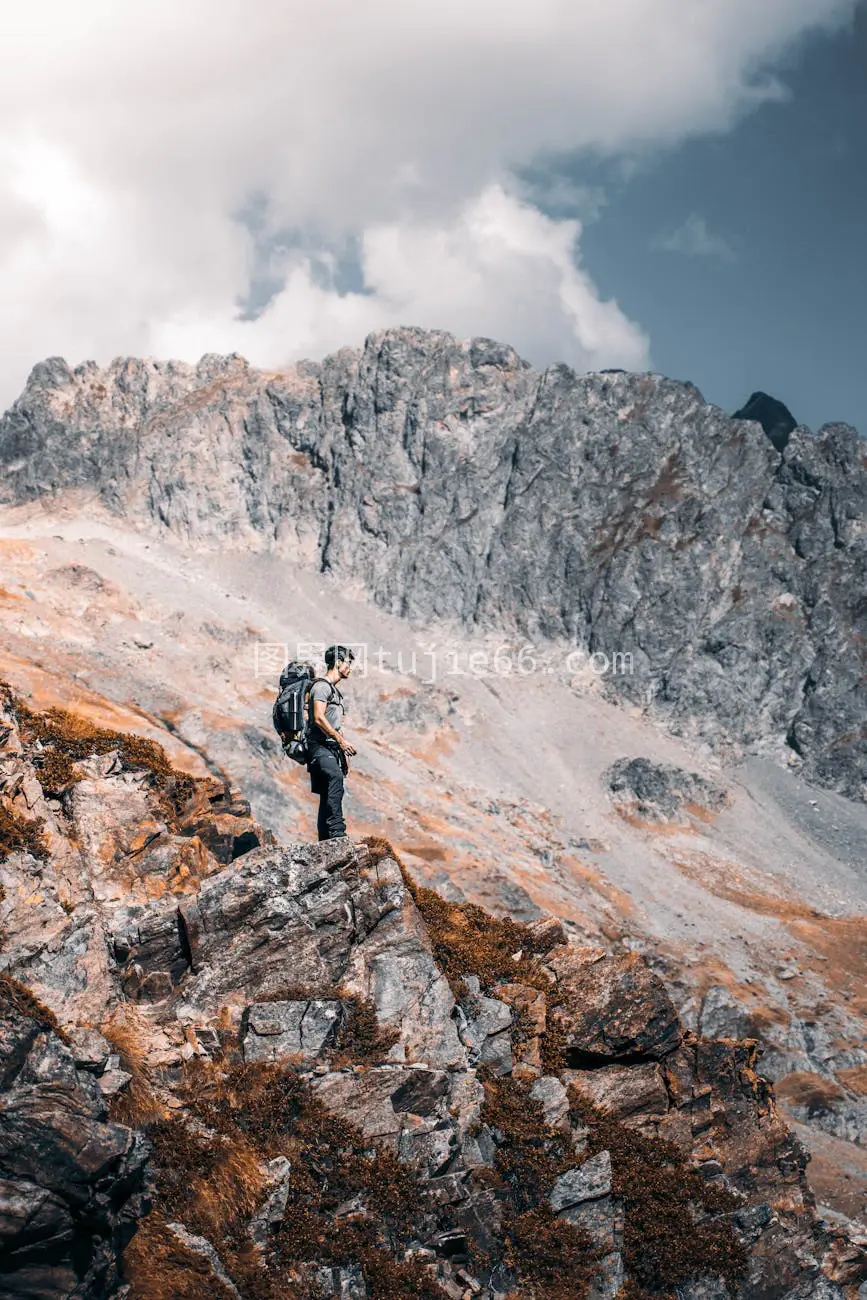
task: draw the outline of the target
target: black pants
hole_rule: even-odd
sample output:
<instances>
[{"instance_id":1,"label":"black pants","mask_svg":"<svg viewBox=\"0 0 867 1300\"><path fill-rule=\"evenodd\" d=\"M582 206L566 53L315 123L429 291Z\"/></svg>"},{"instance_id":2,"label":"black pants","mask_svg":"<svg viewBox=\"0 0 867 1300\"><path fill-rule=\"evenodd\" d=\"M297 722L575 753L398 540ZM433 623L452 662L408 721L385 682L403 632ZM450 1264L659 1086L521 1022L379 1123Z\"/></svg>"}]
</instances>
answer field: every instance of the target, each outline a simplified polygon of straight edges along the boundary
<instances>
[{"instance_id":1,"label":"black pants","mask_svg":"<svg viewBox=\"0 0 867 1300\"><path fill-rule=\"evenodd\" d=\"M311 749L308 767L312 792L319 795L320 800L317 824L319 841L336 838L347 834L342 805L344 790L344 773L339 752L329 747L317 746Z\"/></svg>"}]
</instances>

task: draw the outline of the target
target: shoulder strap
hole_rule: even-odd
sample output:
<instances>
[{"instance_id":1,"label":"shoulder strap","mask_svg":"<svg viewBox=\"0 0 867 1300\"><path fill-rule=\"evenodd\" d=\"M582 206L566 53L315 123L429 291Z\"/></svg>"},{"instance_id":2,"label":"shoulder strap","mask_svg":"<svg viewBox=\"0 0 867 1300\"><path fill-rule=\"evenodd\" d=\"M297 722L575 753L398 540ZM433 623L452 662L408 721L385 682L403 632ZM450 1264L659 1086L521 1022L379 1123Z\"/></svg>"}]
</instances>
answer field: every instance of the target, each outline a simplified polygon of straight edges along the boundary
<instances>
[{"instance_id":1,"label":"shoulder strap","mask_svg":"<svg viewBox=\"0 0 867 1300\"><path fill-rule=\"evenodd\" d=\"M336 694L342 703L342 695L333 684L325 676L314 678L310 683L310 691L308 691L308 715L311 721L313 720L312 699L312 687L319 682L324 682L328 685L332 693L329 701L329 705Z\"/></svg>"}]
</instances>

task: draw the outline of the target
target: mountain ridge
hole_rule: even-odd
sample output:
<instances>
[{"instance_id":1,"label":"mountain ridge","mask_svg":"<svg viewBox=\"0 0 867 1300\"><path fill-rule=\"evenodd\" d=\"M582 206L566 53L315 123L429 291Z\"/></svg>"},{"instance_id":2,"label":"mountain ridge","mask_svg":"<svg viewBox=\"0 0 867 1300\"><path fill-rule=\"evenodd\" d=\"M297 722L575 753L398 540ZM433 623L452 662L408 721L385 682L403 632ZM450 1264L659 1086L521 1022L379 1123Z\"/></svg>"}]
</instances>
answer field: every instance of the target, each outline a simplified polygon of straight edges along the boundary
<instances>
[{"instance_id":1,"label":"mountain ridge","mask_svg":"<svg viewBox=\"0 0 867 1300\"><path fill-rule=\"evenodd\" d=\"M867 690L864 679L867 615L860 583L866 557L867 451L849 426L827 425L815 435L796 427L779 453L757 422L736 420L704 402L696 388L651 374L600 373L578 376L562 365L537 373L509 347L486 339L459 341L443 332L393 328L367 337L364 347L274 372L257 372L239 356L205 356L197 365L121 360L102 370L91 362L72 370L58 358L35 366L23 395L0 421L0 501L11 505L84 488L131 522L170 532L190 546L269 549L363 586L387 611L418 620L453 619L460 627L497 628L512 636L560 638L594 653L631 655L633 672L604 682L614 697L651 708L678 733L767 753L853 800L867 799Z\"/></svg>"}]
</instances>

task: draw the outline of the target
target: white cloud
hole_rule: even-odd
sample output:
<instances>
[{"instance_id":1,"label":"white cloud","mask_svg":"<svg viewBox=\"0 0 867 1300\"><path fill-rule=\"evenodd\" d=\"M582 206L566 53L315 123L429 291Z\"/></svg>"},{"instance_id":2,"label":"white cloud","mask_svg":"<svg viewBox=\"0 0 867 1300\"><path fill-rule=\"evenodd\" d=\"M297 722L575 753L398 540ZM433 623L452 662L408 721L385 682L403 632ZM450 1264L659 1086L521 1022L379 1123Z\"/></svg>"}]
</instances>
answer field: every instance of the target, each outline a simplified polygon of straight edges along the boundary
<instances>
[{"instance_id":1,"label":"white cloud","mask_svg":"<svg viewBox=\"0 0 867 1300\"><path fill-rule=\"evenodd\" d=\"M361 267L367 292L336 294L324 285L309 255L296 257L285 269L285 285L255 320L232 319L231 302L216 303L210 316L180 316L160 326L152 340L157 353L177 355L196 355L199 339L208 338L215 349L254 356L264 365L278 365L288 355L321 354L359 339L367 332L395 322L449 329L462 336L474 333L504 338L529 360L544 364L557 356L581 369L599 368L616 360L629 369L647 364L647 339L613 302L602 302L591 280L575 260L581 225L576 221L554 221L494 183L448 220L409 219L369 226L362 240Z\"/></svg>"},{"instance_id":2,"label":"white cloud","mask_svg":"<svg viewBox=\"0 0 867 1300\"><path fill-rule=\"evenodd\" d=\"M581 183L573 176L558 169L555 164L525 171L518 181L520 193L528 201L550 213L562 210L570 216L577 215L584 225L598 221L608 202L606 191L602 186Z\"/></svg>"},{"instance_id":3,"label":"white cloud","mask_svg":"<svg viewBox=\"0 0 867 1300\"><path fill-rule=\"evenodd\" d=\"M655 240L652 246L660 250L677 253L690 257L715 257L728 262L737 261L737 255L728 242L721 236L710 229L705 218L697 213L692 213L672 232Z\"/></svg>"},{"instance_id":4,"label":"white cloud","mask_svg":"<svg viewBox=\"0 0 867 1300\"><path fill-rule=\"evenodd\" d=\"M805 28L846 19L856 0L558 0L325 0L183 0L145 0L130 6L111 0L32 0L7 12L0 71L0 404L14 396L34 360L49 353L106 360L115 354L175 350L192 359L240 340L253 362L317 354L340 343L358 344L371 324L418 323L500 336L539 360L571 358L579 364L642 364L640 331L569 262L580 228L535 213L513 176L541 158L585 149L634 160L645 148L725 127L756 103L781 93L772 76L773 60ZM345 295L324 285L310 250L333 256L352 238L359 243L368 293ZM262 257L289 230L307 252L273 254L267 270L284 284L259 321L237 319ZM237 215L255 193L267 197L258 242Z\"/></svg>"}]
</instances>

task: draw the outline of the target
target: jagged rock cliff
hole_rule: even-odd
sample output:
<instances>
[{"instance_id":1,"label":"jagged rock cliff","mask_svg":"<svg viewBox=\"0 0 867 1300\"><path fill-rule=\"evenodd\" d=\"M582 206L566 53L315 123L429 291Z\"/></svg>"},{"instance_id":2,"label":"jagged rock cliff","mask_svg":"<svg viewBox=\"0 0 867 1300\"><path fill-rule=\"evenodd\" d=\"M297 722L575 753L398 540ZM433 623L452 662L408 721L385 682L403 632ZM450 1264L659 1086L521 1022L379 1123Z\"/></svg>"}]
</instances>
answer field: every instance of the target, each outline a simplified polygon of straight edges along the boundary
<instances>
[{"instance_id":1,"label":"jagged rock cliff","mask_svg":"<svg viewBox=\"0 0 867 1300\"><path fill-rule=\"evenodd\" d=\"M569 943L553 917L522 926L416 887L384 842L275 845L236 793L173 771L157 746L60 712L37 714L7 690L0 701L0 1042L0 1297L150 1300L436 1297L612 1298L617 1295L841 1299L867 1277L864 1245L820 1225L805 1175L806 1155L778 1115L753 1042L713 1041L685 1033L664 984L633 951Z\"/></svg>"},{"instance_id":2,"label":"jagged rock cliff","mask_svg":"<svg viewBox=\"0 0 867 1300\"><path fill-rule=\"evenodd\" d=\"M609 373L578 376L562 365L537 374L509 348L480 338L462 344L447 334L405 329L371 335L364 348L272 373L254 371L239 356L203 358L198 366L130 360L71 368L57 358L36 366L20 399L0 422L0 501L21 502L48 493L87 488L111 509L200 545L277 548L294 559L358 580L387 609L424 620L443 618L528 636L575 639L591 651L631 655L635 671L606 679L622 697L658 708L677 729L785 754L811 778L859 799L865 795L867 690L864 675L867 452L853 429L829 424L816 436L796 428L780 454L757 423L728 418L690 386L651 375Z\"/></svg>"}]
</instances>

